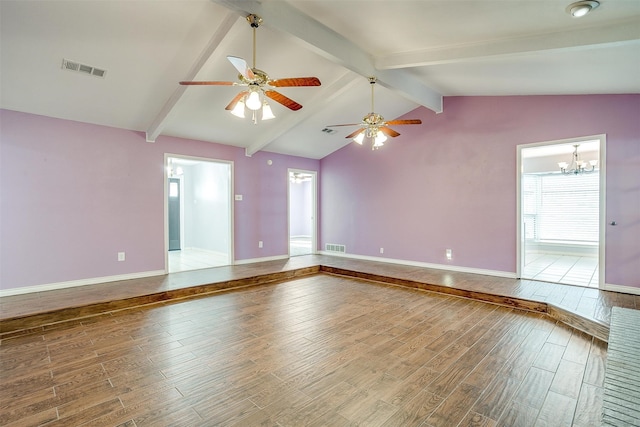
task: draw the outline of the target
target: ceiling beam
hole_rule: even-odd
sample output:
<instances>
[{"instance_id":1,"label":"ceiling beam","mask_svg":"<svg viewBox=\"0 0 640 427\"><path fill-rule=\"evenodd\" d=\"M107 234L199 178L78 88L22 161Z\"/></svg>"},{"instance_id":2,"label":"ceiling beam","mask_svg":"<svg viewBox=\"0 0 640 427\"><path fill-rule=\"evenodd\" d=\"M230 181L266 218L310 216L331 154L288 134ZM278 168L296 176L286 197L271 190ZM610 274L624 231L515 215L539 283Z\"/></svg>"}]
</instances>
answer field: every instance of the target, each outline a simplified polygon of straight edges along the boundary
<instances>
[{"instance_id":1,"label":"ceiling beam","mask_svg":"<svg viewBox=\"0 0 640 427\"><path fill-rule=\"evenodd\" d=\"M378 84L386 87L401 96L438 113L442 112L442 95L429 87L405 70L377 70L370 54L364 51L347 39L284 1L272 1L260 2L253 0L210 0L244 16L253 13L263 17L264 25L288 33L306 44L308 48L329 60L365 77L376 76Z\"/></svg>"},{"instance_id":2,"label":"ceiling beam","mask_svg":"<svg viewBox=\"0 0 640 427\"><path fill-rule=\"evenodd\" d=\"M250 146L245 149L246 156L251 156L264 148L280 136L287 132L293 127L325 108L329 108L332 102L357 83L361 83L361 77L347 71L335 81L326 87L322 94L315 97L308 104L313 107L306 107L289 116L286 120L280 120L277 127L272 128L267 132L261 133L260 139L256 141ZM326 97L326 93L331 94Z\"/></svg>"},{"instance_id":3,"label":"ceiling beam","mask_svg":"<svg viewBox=\"0 0 640 427\"><path fill-rule=\"evenodd\" d=\"M236 13L230 11L226 15L214 34L189 71L183 80L194 80L207 61L229 33L234 24L241 21ZM177 104L184 94L188 86L180 85L176 85L175 90L157 115L154 119L146 132L146 138L147 142L154 142L161 133L164 127L171 117Z\"/></svg>"},{"instance_id":4,"label":"ceiling beam","mask_svg":"<svg viewBox=\"0 0 640 427\"><path fill-rule=\"evenodd\" d=\"M636 20L620 22L613 25L609 24L562 32L542 34L533 36L467 44L441 48L399 53L376 58L375 63L376 68L386 70L463 62L541 52L577 50L591 49L609 46L621 45L640 42L640 26Z\"/></svg>"}]
</instances>

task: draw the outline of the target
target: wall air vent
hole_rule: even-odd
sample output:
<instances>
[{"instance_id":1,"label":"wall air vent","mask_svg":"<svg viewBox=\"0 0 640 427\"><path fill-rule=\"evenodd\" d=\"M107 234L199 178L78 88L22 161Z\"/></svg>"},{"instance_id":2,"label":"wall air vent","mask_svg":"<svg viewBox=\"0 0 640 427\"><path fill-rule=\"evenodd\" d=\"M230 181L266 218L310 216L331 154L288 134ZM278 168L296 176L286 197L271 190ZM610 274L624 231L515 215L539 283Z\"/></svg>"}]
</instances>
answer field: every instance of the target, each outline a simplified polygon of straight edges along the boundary
<instances>
[{"instance_id":1,"label":"wall air vent","mask_svg":"<svg viewBox=\"0 0 640 427\"><path fill-rule=\"evenodd\" d=\"M73 71L83 74L90 75L97 77L104 78L106 74L106 70L97 68L89 65L84 64L74 61L63 59L62 65L62 69Z\"/></svg>"},{"instance_id":2,"label":"wall air vent","mask_svg":"<svg viewBox=\"0 0 640 427\"><path fill-rule=\"evenodd\" d=\"M323 133L332 134L336 133L338 131L334 129L324 128L322 130Z\"/></svg>"},{"instance_id":3,"label":"wall air vent","mask_svg":"<svg viewBox=\"0 0 640 427\"><path fill-rule=\"evenodd\" d=\"M325 251L332 252L346 253L346 249L345 245L335 244L327 244L329 243L325 244Z\"/></svg>"}]
</instances>

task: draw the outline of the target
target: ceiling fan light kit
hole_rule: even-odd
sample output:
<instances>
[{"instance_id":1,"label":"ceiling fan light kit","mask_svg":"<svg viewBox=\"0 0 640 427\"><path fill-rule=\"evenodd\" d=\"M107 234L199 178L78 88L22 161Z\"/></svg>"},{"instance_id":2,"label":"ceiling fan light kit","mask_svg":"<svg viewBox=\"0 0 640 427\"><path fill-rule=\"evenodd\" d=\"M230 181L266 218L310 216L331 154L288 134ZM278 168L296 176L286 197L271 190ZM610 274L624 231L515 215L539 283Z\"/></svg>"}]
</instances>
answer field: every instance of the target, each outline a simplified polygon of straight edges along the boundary
<instances>
[{"instance_id":1,"label":"ceiling fan light kit","mask_svg":"<svg viewBox=\"0 0 640 427\"><path fill-rule=\"evenodd\" d=\"M225 108L233 115L241 118L245 118L245 108L251 111L253 124L257 124L258 111L262 111L261 120L269 120L276 117L267 101L267 97L294 111L301 109L302 105L273 89L265 88L265 86L278 87L320 86L322 82L316 77L301 77L272 80L264 71L256 68L256 29L262 24L262 18L252 13L245 18L253 30L253 66L249 67L246 61L242 58L231 56L226 57L239 73L238 78L240 82L218 81L181 81L180 85L205 85L228 86L244 86L248 88L237 94Z\"/></svg>"},{"instance_id":2,"label":"ceiling fan light kit","mask_svg":"<svg viewBox=\"0 0 640 427\"><path fill-rule=\"evenodd\" d=\"M326 128L342 126L359 126L361 127L344 138L352 138L358 144L362 146L365 140L371 142L372 150L376 150L384 145L388 138L386 137L396 137L401 134L387 126L389 125L395 125L418 124L422 123L420 119L412 119L385 121L383 116L374 112L374 86L377 80L375 77L369 77L369 82L371 86L371 112L362 119L361 123L355 124L344 124L327 126Z\"/></svg>"}]
</instances>

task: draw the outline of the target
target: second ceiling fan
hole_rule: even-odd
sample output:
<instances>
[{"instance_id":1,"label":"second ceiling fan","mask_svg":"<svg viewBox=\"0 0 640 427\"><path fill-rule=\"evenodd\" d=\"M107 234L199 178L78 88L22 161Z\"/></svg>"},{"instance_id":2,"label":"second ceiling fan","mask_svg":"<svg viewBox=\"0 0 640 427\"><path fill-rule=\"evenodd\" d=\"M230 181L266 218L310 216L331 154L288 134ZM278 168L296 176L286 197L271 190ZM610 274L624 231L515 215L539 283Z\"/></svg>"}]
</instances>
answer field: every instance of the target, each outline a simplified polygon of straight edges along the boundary
<instances>
[{"instance_id":1,"label":"second ceiling fan","mask_svg":"<svg viewBox=\"0 0 640 427\"><path fill-rule=\"evenodd\" d=\"M366 138L372 142L372 149L377 149L382 146L388 137L396 137L401 134L387 126L391 125L397 125L418 124L422 123L420 119L406 119L385 121L383 116L374 112L374 86L377 80L375 77L369 77L369 82L371 86L371 112L362 119L361 123L349 124L331 125L326 127L355 126L361 127L344 138L353 138L356 143L362 145Z\"/></svg>"},{"instance_id":2,"label":"second ceiling fan","mask_svg":"<svg viewBox=\"0 0 640 427\"><path fill-rule=\"evenodd\" d=\"M256 112L262 108L262 120L267 120L275 117L265 97L269 98L294 111L301 109L302 105L275 90L268 87L285 87L320 86L322 82L316 77L298 77L277 79L273 80L263 71L256 68L256 30L262 22L261 18L251 13L246 18L253 30L253 67L249 66L243 58L232 56L226 56L239 73L238 82L224 81L181 81L180 85L211 85L234 86L244 86L248 88L237 94L225 108L237 116L244 117L244 111L245 107L252 111L253 124L257 123Z\"/></svg>"}]
</instances>

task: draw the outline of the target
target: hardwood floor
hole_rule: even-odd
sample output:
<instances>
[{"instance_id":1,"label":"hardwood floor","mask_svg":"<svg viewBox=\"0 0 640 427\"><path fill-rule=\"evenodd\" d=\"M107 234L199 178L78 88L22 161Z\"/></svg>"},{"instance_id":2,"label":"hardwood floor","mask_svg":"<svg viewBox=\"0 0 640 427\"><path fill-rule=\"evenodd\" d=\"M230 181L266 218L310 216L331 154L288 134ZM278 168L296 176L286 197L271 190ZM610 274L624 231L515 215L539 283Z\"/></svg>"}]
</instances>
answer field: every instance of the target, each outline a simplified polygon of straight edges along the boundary
<instances>
[{"instance_id":1,"label":"hardwood floor","mask_svg":"<svg viewBox=\"0 0 640 427\"><path fill-rule=\"evenodd\" d=\"M592 426L600 424L606 343L541 314L444 294L324 274L316 274L283 282L218 293L195 299L158 303L5 335L0 344L0 425L93 426L255 426L259 425L280 426Z\"/></svg>"}]
</instances>

